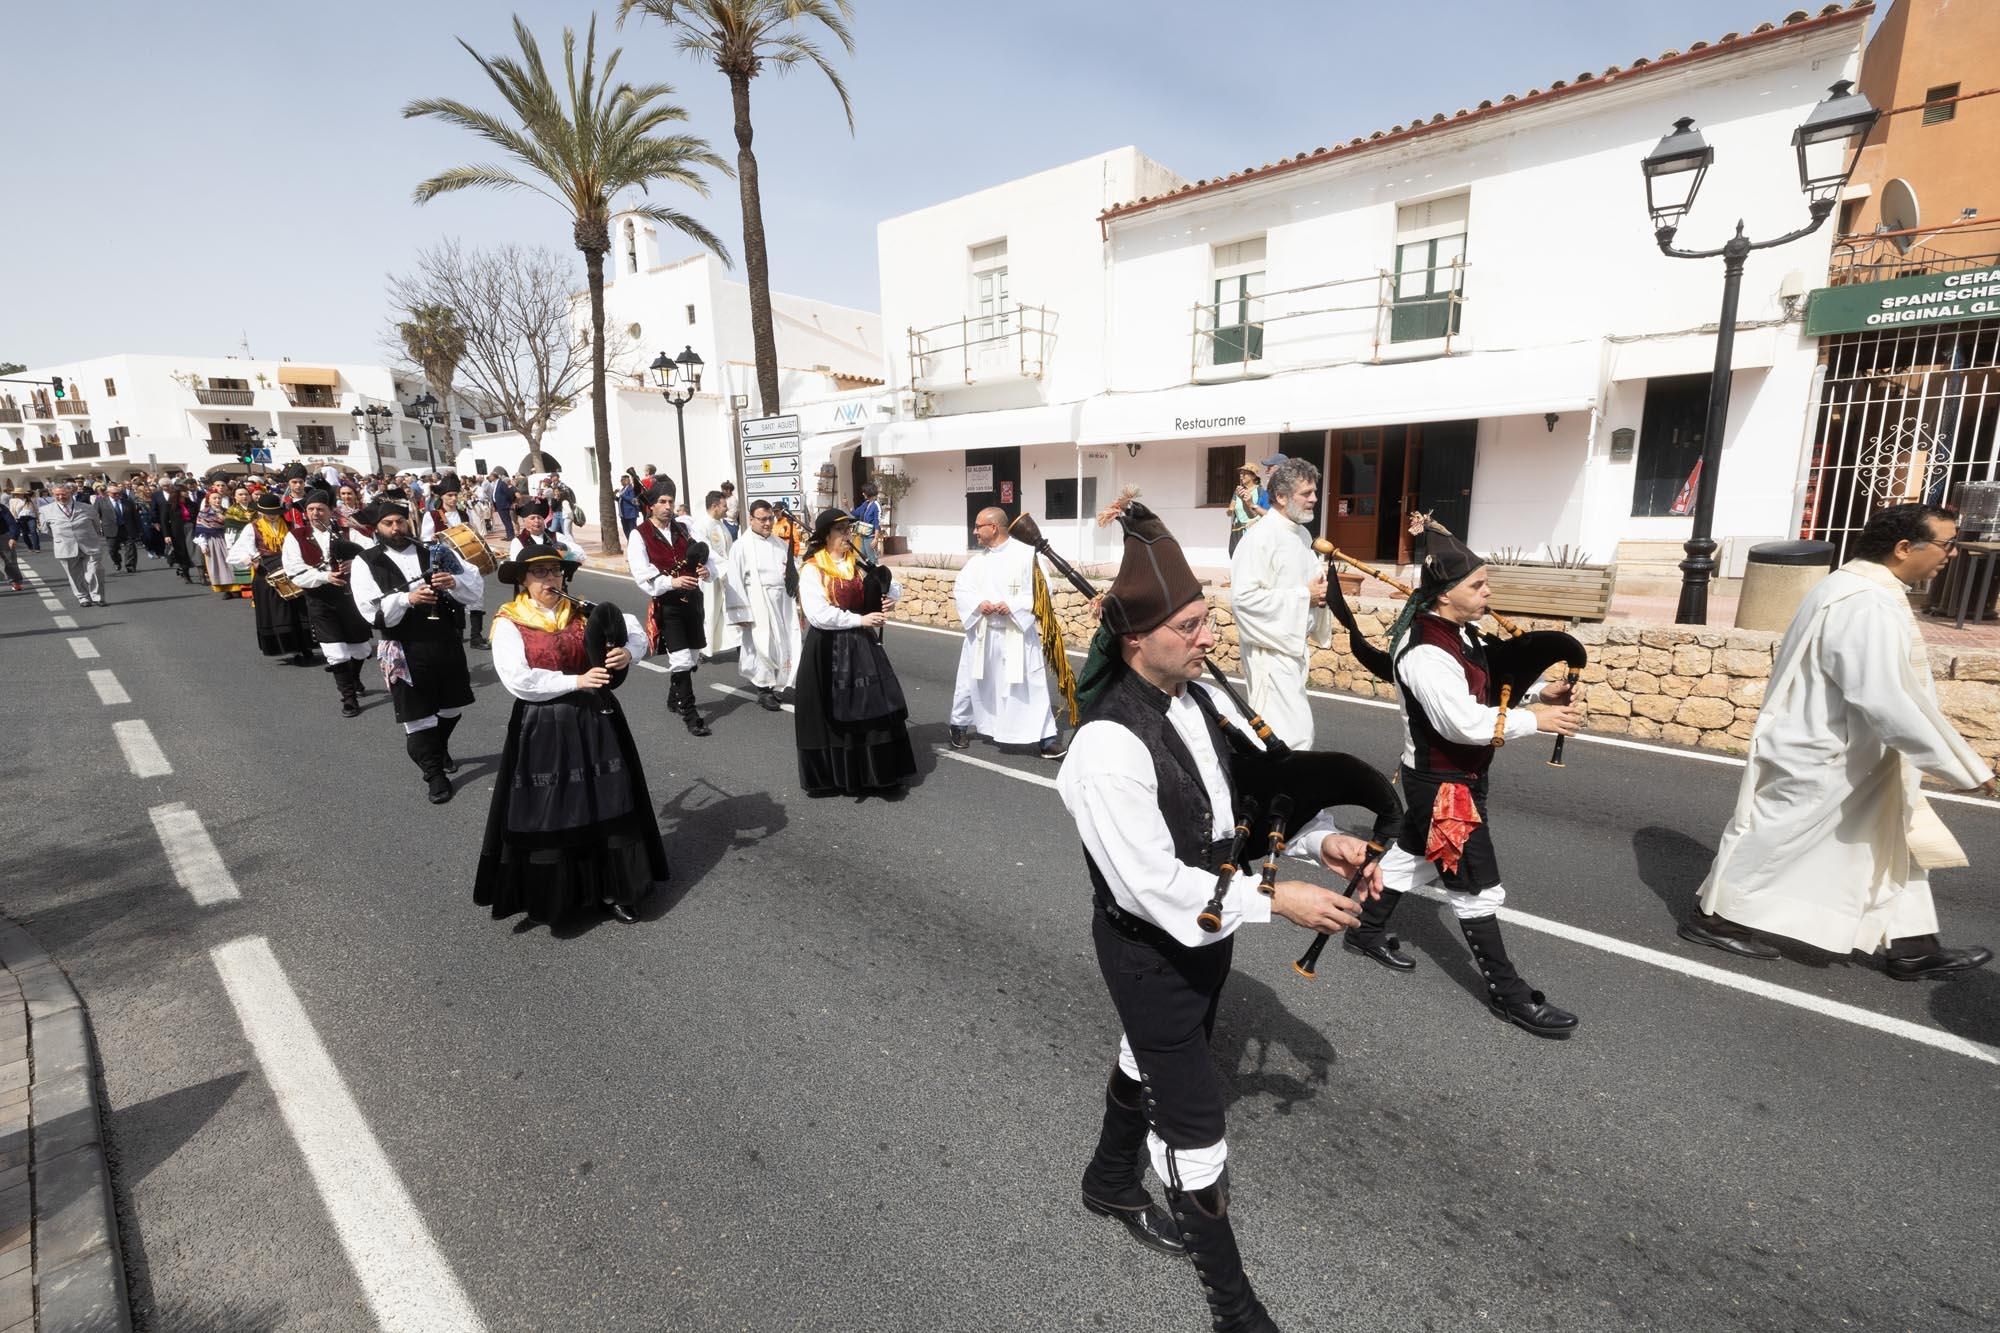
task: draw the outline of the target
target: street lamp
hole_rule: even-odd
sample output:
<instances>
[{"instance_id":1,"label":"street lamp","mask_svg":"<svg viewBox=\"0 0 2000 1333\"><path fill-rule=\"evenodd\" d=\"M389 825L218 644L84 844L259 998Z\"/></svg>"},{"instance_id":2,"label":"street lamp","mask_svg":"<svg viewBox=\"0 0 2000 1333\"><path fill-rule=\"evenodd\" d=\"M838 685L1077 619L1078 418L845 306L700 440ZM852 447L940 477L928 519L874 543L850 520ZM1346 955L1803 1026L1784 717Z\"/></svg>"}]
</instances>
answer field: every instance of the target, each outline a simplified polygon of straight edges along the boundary
<instances>
[{"instance_id":1,"label":"street lamp","mask_svg":"<svg viewBox=\"0 0 2000 1333\"><path fill-rule=\"evenodd\" d=\"M427 391L407 405L404 412L415 417L424 429L429 470L434 474L438 470L432 439L433 426L437 418L438 400Z\"/></svg>"},{"instance_id":2,"label":"street lamp","mask_svg":"<svg viewBox=\"0 0 2000 1333\"><path fill-rule=\"evenodd\" d=\"M357 432L365 430L369 436L376 455L376 466L380 468L379 438L393 428L394 408L370 404L366 408L358 407L350 410Z\"/></svg>"},{"instance_id":3,"label":"street lamp","mask_svg":"<svg viewBox=\"0 0 2000 1333\"><path fill-rule=\"evenodd\" d=\"M678 358L670 358L663 352L659 353L649 367L667 402L674 407L677 417L682 498L692 514L692 491L687 459L684 416L684 408L699 390L704 362L688 345Z\"/></svg>"},{"instance_id":4,"label":"street lamp","mask_svg":"<svg viewBox=\"0 0 2000 1333\"><path fill-rule=\"evenodd\" d=\"M1801 191L1808 197L1809 224L1782 236L1763 241L1750 241L1739 218L1734 236L1720 248L1697 251L1679 250L1673 244L1680 223L1691 210L1714 155L1689 117L1680 119L1641 164L1656 240L1663 254L1677 259L1724 259L1725 279L1701 458L1699 462L1692 534L1686 543L1676 623L1705 625L1709 585L1714 573L1717 544L1711 536L1721 449L1726 426L1738 301L1745 262L1750 252L1784 245L1816 231L1829 216L1858 161L1861 147L1879 114L1848 80L1837 81L1793 134Z\"/></svg>"}]
</instances>

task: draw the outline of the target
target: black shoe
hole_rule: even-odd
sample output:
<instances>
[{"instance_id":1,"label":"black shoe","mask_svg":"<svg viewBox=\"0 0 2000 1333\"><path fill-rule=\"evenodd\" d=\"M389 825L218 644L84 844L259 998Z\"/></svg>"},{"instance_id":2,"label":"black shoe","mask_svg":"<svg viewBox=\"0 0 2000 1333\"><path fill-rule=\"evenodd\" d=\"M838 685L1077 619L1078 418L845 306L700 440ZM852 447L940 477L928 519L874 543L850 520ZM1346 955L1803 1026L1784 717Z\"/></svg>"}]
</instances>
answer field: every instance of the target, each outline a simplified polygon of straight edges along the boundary
<instances>
[{"instance_id":1,"label":"black shoe","mask_svg":"<svg viewBox=\"0 0 2000 1333\"><path fill-rule=\"evenodd\" d=\"M311 652L303 652L294 653L288 660L289 664L301 667L309 667L315 665L315 659Z\"/></svg>"},{"instance_id":2,"label":"black shoe","mask_svg":"<svg viewBox=\"0 0 2000 1333\"><path fill-rule=\"evenodd\" d=\"M427 797L431 804L441 804L449 802L454 794L450 779L441 771L430 774L427 778Z\"/></svg>"},{"instance_id":3,"label":"black shoe","mask_svg":"<svg viewBox=\"0 0 2000 1333\"><path fill-rule=\"evenodd\" d=\"M1403 972L1413 971L1416 966L1416 961L1400 951L1400 940L1396 935L1385 934L1371 938L1361 937L1350 931L1342 935L1343 948L1369 958L1394 971Z\"/></svg>"},{"instance_id":4,"label":"black shoe","mask_svg":"<svg viewBox=\"0 0 2000 1333\"><path fill-rule=\"evenodd\" d=\"M1546 1002L1545 996L1540 991L1529 991L1525 997L1509 1000L1494 999L1489 1006L1495 1015L1535 1035L1554 1038L1566 1038L1579 1026L1579 1020L1576 1016Z\"/></svg>"},{"instance_id":5,"label":"black shoe","mask_svg":"<svg viewBox=\"0 0 2000 1333\"><path fill-rule=\"evenodd\" d=\"M1681 938L1746 958L1769 961L1782 957L1779 949L1751 935L1741 927L1723 917L1697 912L1693 917L1678 926L1677 933Z\"/></svg>"},{"instance_id":6,"label":"black shoe","mask_svg":"<svg viewBox=\"0 0 2000 1333\"><path fill-rule=\"evenodd\" d=\"M1066 753L1066 747L1059 737L1054 737L1042 742L1038 752L1041 758L1052 760L1060 760Z\"/></svg>"},{"instance_id":7,"label":"black shoe","mask_svg":"<svg viewBox=\"0 0 2000 1333\"><path fill-rule=\"evenodd\" d=\"M468 647L475 649L483 649L490 650L490 641L481 633L474 632L468 639Z\"/></svg>"},{"instance_id":8,"label":"black shoe","mask_svg":"<svg viewBox=\"0 0 2000 1333\"><path fill-rule=\"evenodd\" d=\"M759 692L757 701L760 707L768 711L782 711L783 705L772 690L764 689Z\"/></svg>"},{"instance_id":9,"label":"black shoe","mask_svg":"<svg viewBox=\"0 0 2000 1333\"><path fill-rule=\"evenodd\" d=\"M699 737L710 736L712 731L696 709L690 706L682 714L685 725L690 734Z\"/></svg>"},{"instance_id":10,"label":"black shoe","mask_svg":"<svg viewBox=\"0 0 2000 1333\"><path fill-rule=\"evenodd\" d=\"M443 772L449 774L454 774L460 770L461 764L448 752L444 752L441 760Z\"/></svg>"},{"instance_id":11,"label":"black shoe","mask_svg":"<svg viewBox=\"0 0 2000 1333\"><path fill-rule=\"evenodd\" d=\"M1910 957L1888 957L1884 971L1893 979L1911 981L1976 969L1991 961L1993 954L1988 948L1974 946L1959 948L1940 948L1932 953Z\"/></svg>"},{"instance_id":12,"label":"black shoe","mask_svg":"<svg viewBox=\"0 0 2000 1333\"><path fill-rule=\"evenodd\" d=\"M952 749L963 750L968 749L970 744L970 727L951 726L949 732L949 743Z\"/></svg>"},{"instance_id":13,"label":"black shoe","mask_svg":"<svg viewBox=\"0 0 2000 1333\"><path fill-rule=\"evenodd\" d=\"M343 718L350 718L359 717L361 710L357 700L352 697L342 698L340 713Z\"/></svg>"},{"instance_id":14,"label":"black shoe","mask_svg":"<svg viewBox=\"0 0 2000 1333\"><path fill-rule=\"evenodd\" d=\"M1184 1255L1187 1247L1178 1226L1166 1210L1150 1200L1142 1207L1136 1209L1116 1207L1094 1200L1086 1193L1081 1196L1085 1210L1097 1216L1113 1218L1121 1222L1132 1238L1138 1243L1157 1252L1173 1255Z\"/></svg>"},{"instance_id":15,"label":"black shoe","mask_svg":"<svg viewBox=\"0 0 2000 1333\"><path fill-rule=\"evenodd\" d=\"M614 901L606 901L602 904L610 915L621 923L630 924L636 923L639 919L624 905Z\"/></svg>"}]
</instances>

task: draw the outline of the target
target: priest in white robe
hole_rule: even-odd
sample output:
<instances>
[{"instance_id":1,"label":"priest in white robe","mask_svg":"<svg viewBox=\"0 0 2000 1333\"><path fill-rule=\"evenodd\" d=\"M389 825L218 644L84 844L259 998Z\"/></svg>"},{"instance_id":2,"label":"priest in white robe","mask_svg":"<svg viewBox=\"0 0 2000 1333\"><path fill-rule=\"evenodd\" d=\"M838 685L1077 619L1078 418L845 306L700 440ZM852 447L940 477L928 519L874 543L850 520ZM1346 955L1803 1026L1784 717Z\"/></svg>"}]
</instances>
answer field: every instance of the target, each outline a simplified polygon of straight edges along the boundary
<instances>
[{"instance_id":1,"label":"priest in white robe","mask_svg":"<svg viewBox=\"0 0 2000 1333\"><path fill-rule=\"evenodd\" d=\"M1905 593L1942 569L1955 552L1956 521L1948 510L1903 504L1874 514L1852 547L1855 558L1810 590L1777 652L1736 805L1699 898L1699 913L1679 929L1682 937L1744 957L1770 960L1780 954L1763 936L1782 937L1838 954L1886 952L1886 975L1907 981L1977 968L1992 958L1989 949L1943 947L1928 872L1968 862L1919 789L1925 775L1952 789L1994 788L1994 773L1947 721L1938 704L1925 649Z\"/></svg>"},{"instance_id":2,"label":"priest in white robe","mask_svg":"<svg viewBox=\"0 0 2000 1333\"><path fill-rule=\"evenodd\" d=\"M727 497L717 489L706 494L706 515L692 522L690 526L709 547L711 555L711 567L720 570L725 568L735 540L725 519ZM710 598L706 611L706 645L701 651L703 657L712 657L735 642L736 636L728 631L727 607L723 595Z\"/></svg>"},{"instance_id":3,"label":"priest in white robe","mask_svg":"<svg viewBox=\"0 0 2000 1333\"><path fill-rule=\"evenodd\" d=\"M1287 457L1274 468L1267 483L1272 506L1246 530L1231 559L1231 600L1250 706L1294 749L1311 750L1314 739L1314 723L1306 692L1311 648L1331 646L1331 616L1326 607L1325 563L1313 552L1309 527L1317 501L1318 468L1305 460Z\"/></svg>"},{"instance_id":4,"label":"priest in white robe","mask_svg":"<svg viewBox=\"0 0 2000 1333\"><path fill-rule=\"evenodd\" d=\"M776 692L793 686L798 670L799 621L796 602L787 587L786 572L791 551L788 543L773 535L774 512L770 503L762 499L751 502L746 531L733 545L723 566L723 593L728 621L739 631L738 671L758 692L759 706L774 712L782 707Z\"/></svg>"},{"instance_id":5,"label":"priest in white robe","mask_svg":"<svg viewBox=\"0 0 2000 1333\"><path fill-rule=\"evenodd\" d=\"M974 731L1003 744L1037 744L1043 757L1058 758L1063 752L1051 705L1040 625L1034 610L1035 549L1008 536L1008 515L998 507L981 510L975 521L975 537L981 547L960 571L955 582L955 604L965 633L950 716L950 740L954 748L965 749Z\"/></svg>"}]
</instances>

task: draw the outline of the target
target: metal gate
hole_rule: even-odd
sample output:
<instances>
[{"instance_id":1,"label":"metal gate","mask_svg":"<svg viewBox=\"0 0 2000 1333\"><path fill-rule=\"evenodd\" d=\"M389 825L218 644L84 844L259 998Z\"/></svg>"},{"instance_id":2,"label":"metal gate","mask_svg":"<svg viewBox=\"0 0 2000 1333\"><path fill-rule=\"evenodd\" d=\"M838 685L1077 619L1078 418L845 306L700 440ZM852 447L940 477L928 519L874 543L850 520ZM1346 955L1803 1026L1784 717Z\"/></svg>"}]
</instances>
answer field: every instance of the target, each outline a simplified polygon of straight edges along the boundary
<instances>
[{"instance_id":1,"label":"metal gate","mask_svg":"<svg viewBox=\"0 0 2000 1333\"><path fill-rule=\"evenodd\" d=\"M1801 536L1832 541L1844 562L1850 542L1876 509L1912 501L1955 505L1965 483L2000 480L2000 454L1996 454L1996 424L2000 422L2000 326L1990 322L1963 323L1833 335L1820 340L1825 371L1801 522Z\"/></svg>"}]
</instances>

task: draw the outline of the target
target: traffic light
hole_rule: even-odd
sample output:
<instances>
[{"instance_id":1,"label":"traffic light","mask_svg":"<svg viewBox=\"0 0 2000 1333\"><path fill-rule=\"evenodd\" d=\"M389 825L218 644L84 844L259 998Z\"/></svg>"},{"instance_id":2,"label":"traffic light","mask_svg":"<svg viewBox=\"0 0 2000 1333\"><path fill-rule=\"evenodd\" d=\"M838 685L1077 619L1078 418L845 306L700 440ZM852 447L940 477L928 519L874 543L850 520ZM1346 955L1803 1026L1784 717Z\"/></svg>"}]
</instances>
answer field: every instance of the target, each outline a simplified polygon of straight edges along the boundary
<instances>
[{"instance_id":1,"label":"traffic light","mask_svg":"<svg viewBox=\"0 0 2000 1333\"><path fill-rule=\"evenodd\" d=\"M55 377L51 380L55 400L61 401L66 398L66 392L64 382L61 377Z\"/></svg>"}]
</instances>

